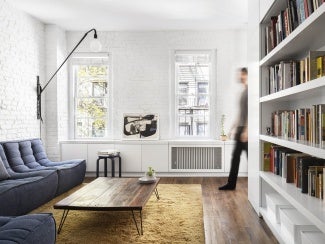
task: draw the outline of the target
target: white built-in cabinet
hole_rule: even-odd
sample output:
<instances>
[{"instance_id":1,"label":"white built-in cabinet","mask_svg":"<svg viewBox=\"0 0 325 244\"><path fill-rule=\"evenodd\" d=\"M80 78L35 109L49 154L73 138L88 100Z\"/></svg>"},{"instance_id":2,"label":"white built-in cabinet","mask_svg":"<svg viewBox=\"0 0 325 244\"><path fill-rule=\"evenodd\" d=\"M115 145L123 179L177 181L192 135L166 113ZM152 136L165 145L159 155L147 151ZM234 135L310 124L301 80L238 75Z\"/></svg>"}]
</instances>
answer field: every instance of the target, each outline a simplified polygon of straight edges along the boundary
<instances>
[{"instance_id":1,"label":"white built-in cabinet","mask_svg":"<svg viewBox=\"0 0 325 244\"><path fill-rule=\"evenodd\" d=\"M168 172L169 170L168 164L169 160L168 156L169 154L169 149L168 144L164 144L162 145L142 145L142 172L145 172L149 166L153 167L157 172Z\"/></svg>"},{"instance_id":2,"label":"white built-in cabinet","mask_svg":"<svg viewBox=\"0 0 325 244\"><path fill-rule=\"evenodd\" d=\"M63 160L82 159L88 159L88 145L86 144L82 144L68 143L66 144L61 144L61 159ZM88 171L92 169L90 164L87 164L87 171Z\"/></svg>"},{"instance_id":3,"label":"white built-in cabinet","mask_svg":"<svg viewBox=\"0 0 325 244\"><path fill-rule=\"evenodd\" d=\"M121 152L122 162L122 172L141 172L142 170L142 166L141 149L142 145L125 145L117 144L114 148Z\"/></svg>"},{"instance_id":4,"label":"white built-in cabinet","mask_svg":"<svg viewBox=\"0 0 325 244\"><path fill-rule=\"evenodd\" d=\"M61 160L69 160L79 158L87 159L87 174L94 174L96 170L97 151L108 149L115 149L121 152L122 162L122 172L129 174L141 174L147 170L149 166L153 167L158 173L170 173L171 175L177 173L198 173L202 175L211 174L223 176L227 175L230 169L231 156L234 146L234 141L225 141L227 142L208 140L210 141L136 141L76 141L72 140L60 142L61 156ZM221 169L211 170L213 171L195 170L171 170L170 155L171 148L176 146L203 147L212 147L210 146L220 147L222 152L220 160ZM239 172L241 176L247 176L247 158L246 153L243 153ZM99 165L99 171L102 173L104 169L104 165L102 161ZM108 168L109 175L111 170L111 166L109 163ZM115 167L116 171L119 170L117 164Z\"/></svg>"}]
</instances>

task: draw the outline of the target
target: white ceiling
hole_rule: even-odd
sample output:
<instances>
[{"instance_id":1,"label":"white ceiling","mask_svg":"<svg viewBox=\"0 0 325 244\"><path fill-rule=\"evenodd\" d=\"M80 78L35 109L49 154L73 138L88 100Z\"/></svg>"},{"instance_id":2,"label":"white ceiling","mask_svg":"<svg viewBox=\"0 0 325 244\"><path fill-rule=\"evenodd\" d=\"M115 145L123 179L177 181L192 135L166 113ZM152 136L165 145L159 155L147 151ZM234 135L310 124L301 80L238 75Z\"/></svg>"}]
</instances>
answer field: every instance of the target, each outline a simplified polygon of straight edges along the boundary
<instances>
[{"instance_id":1,"label":"white ceiling","mask_svg":"<svg viewBox=\"0 0 325 244\"><path fill-rule=\"evenodd\" d=\"M109 30L113 31L130 30L206 30L220 29L240 28L246 25L248 12L247 7L247 0L7 0L14 6L28 13L46 23L56 24L67 30L86 30L93 27L99 30Z\"/></svg>"}]
</instances>

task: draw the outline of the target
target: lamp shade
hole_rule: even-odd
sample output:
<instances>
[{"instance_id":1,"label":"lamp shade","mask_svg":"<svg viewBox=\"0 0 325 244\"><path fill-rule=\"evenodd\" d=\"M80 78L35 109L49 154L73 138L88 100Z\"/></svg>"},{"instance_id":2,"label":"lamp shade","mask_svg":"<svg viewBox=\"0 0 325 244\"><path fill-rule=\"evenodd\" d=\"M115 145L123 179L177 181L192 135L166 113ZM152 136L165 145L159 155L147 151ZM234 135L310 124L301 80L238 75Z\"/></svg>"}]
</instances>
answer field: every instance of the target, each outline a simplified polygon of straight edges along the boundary
<instances>
[{"instance_id":1,"label":"lamp shade","mask_svg":"<svg viewBox=\"0 0 325 244\"><path fill-rule=\"evenodd\" d=\"M92 52L100 52L102 48L102 46L99 40L97 39L99 38L94 38L90 43L90 48Z\"/></svg>"}]
</instances>

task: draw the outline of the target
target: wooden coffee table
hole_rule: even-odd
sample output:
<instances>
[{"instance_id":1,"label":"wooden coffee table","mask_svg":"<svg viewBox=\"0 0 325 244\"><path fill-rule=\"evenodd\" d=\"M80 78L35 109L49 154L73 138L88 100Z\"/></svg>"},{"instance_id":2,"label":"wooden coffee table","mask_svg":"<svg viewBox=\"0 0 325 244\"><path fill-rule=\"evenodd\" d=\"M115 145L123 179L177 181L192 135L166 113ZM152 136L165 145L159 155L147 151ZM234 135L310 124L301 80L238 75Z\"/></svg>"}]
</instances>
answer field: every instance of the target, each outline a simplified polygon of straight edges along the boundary
<instances>
[{"instance_id":1,"label":"wooden coffee table","mask_svg":"<svg viewBox=\"0 0 325 244\"><path fill-rule=\"evenodd\" d=\"M140 184L137 178L112 178L100 177L65 198L54 205L54 209L64 209L58 230L58 234L60 233L70 210L101 211L131 211L133 219L139 235L143 235L142 215L142 211L154 191L158 200L159 198L157 187L160 179L158 178L153 184ZM134 212L139 211L140 219L140 229L134 213Z\"/></svg>"}]
</instances>

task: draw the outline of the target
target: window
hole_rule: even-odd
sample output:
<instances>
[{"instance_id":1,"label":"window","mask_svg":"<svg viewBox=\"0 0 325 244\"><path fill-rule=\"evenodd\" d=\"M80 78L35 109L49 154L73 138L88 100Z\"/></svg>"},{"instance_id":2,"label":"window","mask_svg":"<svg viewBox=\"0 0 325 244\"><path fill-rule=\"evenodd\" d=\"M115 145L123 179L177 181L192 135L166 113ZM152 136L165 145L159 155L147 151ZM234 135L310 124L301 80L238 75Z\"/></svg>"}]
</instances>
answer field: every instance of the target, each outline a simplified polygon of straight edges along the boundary
<instances>
[{"instance_id":1,"label":"window","mask_svg":"<svg viewBox=\"0 0 325 244\"><path fill-rule=\"evenodd\" d=\"M196 136L205 137L209 136L210 116L210 88L211 66L211 56L209 52L175 52L175 69L176 99L175 106L176 104L176 129L178 136Z\"/></svg>"},{"instance_id":2,"label":"window","mask_svg":"<svg viewBox=\"0 0 325 244\"><path fill-rule=\"evenodd\" d=\"M108 124L109 82L109 62L108 55L103 55L97 54L95 56L76 54L72 59L71 64L71 70L74 87L74 119L74 138L95 138L107 136Z\"/></svg>"}]
</instances>

